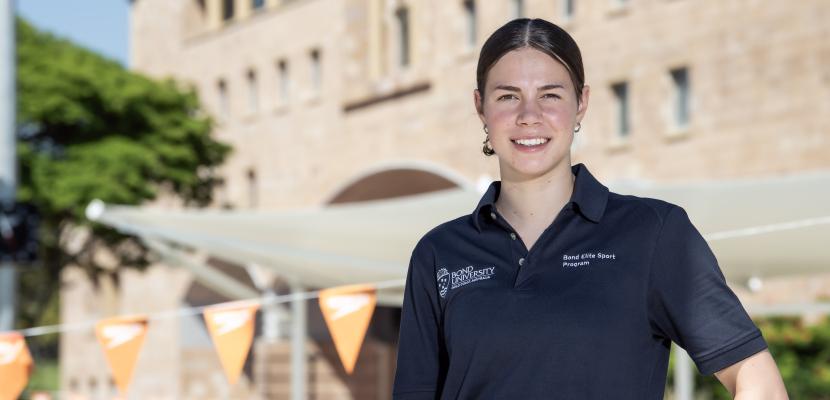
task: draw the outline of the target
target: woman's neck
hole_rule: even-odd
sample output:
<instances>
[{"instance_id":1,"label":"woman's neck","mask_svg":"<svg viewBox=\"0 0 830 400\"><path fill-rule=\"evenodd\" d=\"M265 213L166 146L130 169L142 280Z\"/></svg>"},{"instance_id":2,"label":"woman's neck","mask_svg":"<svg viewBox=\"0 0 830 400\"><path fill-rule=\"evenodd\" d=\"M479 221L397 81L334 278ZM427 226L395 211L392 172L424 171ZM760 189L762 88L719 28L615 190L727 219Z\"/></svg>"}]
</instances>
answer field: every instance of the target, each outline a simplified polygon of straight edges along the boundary
<instances>
[{"instance_id":1,"label":"woman's neck","mask_svg":"<svg viewBox=\"0 0 830 400\"><path fill-rule=\"evenodd\" d=\"M502 176L501 186L496 206L499 211L512 225L518 229L517 225L528 226L539 225L548 226L571 197L575 179L569 162L562 162L547 174L529 179L524 179L508 176Z\"/></svg>"}]
</instances>

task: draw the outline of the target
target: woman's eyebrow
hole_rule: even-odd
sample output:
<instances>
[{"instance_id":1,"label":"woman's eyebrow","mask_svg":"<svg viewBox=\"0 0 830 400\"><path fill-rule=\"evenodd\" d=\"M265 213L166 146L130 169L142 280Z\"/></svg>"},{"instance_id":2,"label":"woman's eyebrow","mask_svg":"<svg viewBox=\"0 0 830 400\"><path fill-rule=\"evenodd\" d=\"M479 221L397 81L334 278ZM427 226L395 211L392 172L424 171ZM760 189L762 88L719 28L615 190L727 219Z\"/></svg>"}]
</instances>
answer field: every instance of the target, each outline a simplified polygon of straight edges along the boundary
<instances>
[{"instance_id":1,"label":"woman's eyebrow","mask_svg":"<svg viewBox=\"0 0 830 400\"><path fill-rule=\"evenodd\" d=\"M564 85L560 84L547 84L542 86L537 89L539 91L554 89L564 89ZM508 85L496 85L495 90L499 89L508 91L517 92L521 92L521 89L517 87Z\"/></svg>"},{"instance_id":2,"label":"woman's eyebrow","mask_svg":"<svg viewBox=\"0 0 830 400\"><path fill-rule=\"evenodd\" d=\"M540 91L554 89L565 89L565 86L562 84L547 84L536 89Z\"/></svg>"}]
</instances>

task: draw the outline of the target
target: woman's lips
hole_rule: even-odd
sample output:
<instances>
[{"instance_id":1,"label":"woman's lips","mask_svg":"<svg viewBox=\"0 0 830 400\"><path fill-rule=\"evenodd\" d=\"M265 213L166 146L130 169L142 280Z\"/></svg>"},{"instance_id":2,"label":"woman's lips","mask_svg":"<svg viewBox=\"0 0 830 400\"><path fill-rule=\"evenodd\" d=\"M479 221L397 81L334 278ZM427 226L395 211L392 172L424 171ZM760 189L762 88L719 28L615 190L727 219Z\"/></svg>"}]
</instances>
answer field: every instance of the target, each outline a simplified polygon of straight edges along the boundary
<instances>
[{"instance_id":1,"label":"woman's lips","mask_svg":"<svg viewBox=\"0 0 830 400\"><path fill-rule=\"evenodd\" d=\"M550 141L550 138L534 137L536 138L528 138L510 139L516 149L523 152L537 152L543 150L547 146Z\"/></svg>"}]
</instances>

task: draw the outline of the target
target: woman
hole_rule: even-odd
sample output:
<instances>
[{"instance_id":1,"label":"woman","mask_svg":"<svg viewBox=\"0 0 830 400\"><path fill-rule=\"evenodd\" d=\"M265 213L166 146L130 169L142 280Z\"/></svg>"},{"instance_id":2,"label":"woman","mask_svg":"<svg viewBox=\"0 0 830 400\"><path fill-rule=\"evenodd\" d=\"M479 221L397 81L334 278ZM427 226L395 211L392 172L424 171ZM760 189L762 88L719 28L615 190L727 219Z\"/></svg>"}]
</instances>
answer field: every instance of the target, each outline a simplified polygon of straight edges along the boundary
<instances>
[{"instance_id":1,"label":"woman","mask_svg":"<svg viewBox=\"0 0 830 400\"><path fill-rule=\"evenodd\" d=\"M714 374L737 399L787 398L780 375L761 334L726 283L713 254L682 208L666 201L611 193L581 163L571 167L570 150L574 133L579 131L589 100L579 48L563 29L541 19L516 19L500 28L486 41L480 53L474 103L485 130L484 154L498 156L501 180L493 182L472 213L436 227L420 240L413 252L404 294L397 368L393 393L395 399L650 399L663 397L671 341L685 348L703 374Z\"/></svg>"}]
</instances>

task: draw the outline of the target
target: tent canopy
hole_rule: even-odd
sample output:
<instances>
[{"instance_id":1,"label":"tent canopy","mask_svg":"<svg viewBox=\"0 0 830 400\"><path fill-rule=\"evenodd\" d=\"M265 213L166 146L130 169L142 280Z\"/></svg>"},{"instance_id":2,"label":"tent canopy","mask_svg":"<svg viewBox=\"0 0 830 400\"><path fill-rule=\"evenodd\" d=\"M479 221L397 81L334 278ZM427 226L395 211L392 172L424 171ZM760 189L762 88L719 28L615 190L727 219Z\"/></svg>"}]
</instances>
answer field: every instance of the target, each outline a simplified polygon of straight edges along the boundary
<instances>
[{"instance_id":1,"label":"tent canopy","mask_svg":"<svg viewBox=\"0 0 830 400\"><path fill-rule=\"evenodd\" d=\"M410 255L418 239L433 226L472 212L481 194L476 191L458 188L398 198L283 211L235 210L168 210L145 207L111 206L94 201L87 209L90 218L146 240L163 241L190 248L243 265L255 264L309 287L329 287L346 284L401 280L405 278ZM620 182L609 186L613 192L663 199L684 207L695 225L708 240L728 280L743 283L747 278L805 273L828 272L830 259L830 172L819 172L784 177L748 180L657 185L643 182ZM380 303L399 304L402 287L398 286Z\"/></svg>"}]
</instances>

